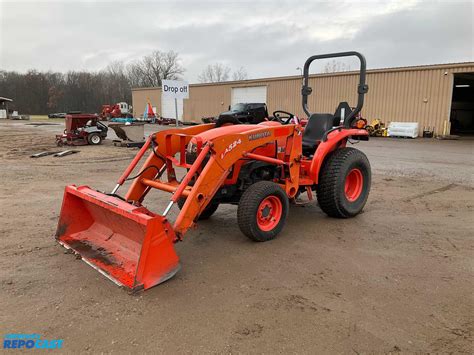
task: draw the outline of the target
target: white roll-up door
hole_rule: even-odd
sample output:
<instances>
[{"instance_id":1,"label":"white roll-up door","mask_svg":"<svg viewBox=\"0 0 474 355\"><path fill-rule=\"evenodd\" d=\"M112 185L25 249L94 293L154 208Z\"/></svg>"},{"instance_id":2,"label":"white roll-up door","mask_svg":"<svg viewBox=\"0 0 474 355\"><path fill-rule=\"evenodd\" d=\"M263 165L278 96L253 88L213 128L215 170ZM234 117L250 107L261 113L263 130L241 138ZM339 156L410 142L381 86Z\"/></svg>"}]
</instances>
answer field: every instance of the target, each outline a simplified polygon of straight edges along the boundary
<instances>
[{"instance_id":1,"label":"white roll-up door","mask_svg":"<svg viewBox=\"0 0 474 355\"><path fill-rule=\"evenodd\" d=\"M254 87L242 87L232 88L232 92L231 101L232 105L239 103L267 103L267 86L256 86Z\"/></svg>"},{"instance_id":2,"label":"white roll-up door","mask_svg":"<svg viewBox=\"0 0 474 355\"><path fill-rule=\"evenodd\" d=\"M173 99L162 97L161 116L161 117L165 118L172 119L176 118L175 107L175 100ZM183 99L177 99L178 112L178 116L179 120L183 120Z\"/></svg>"}]
</instances>

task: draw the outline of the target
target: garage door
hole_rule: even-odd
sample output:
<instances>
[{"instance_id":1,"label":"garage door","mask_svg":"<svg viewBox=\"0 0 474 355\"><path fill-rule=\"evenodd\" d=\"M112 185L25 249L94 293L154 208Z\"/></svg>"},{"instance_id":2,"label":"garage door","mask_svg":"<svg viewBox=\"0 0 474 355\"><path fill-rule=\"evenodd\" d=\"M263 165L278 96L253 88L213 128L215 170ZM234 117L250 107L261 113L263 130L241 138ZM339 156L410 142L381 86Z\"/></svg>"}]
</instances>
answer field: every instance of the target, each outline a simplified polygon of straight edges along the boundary
<instances>
[{"instance_id":1,"label":"garage door","mask_svg":"<svg viewBox=\"0 0 474 355\"><path fill-rule=\"evenodd\" d=\"M239 103L267 103L267 86L256 86L254 87L244 87L232 88L232 94L231 101L232 105Z\"/></svg>"},{"instance_id":2,"label":"garage door","mask_svg":"<svg viewBox=\"0 0 474 355\"><path fill-rule=\"evenodd\" d=\"M175 100L172 98L168 98L162 97L161 116L161 117L170 119L174 119L176 117L175 108ZM183 114L183 99L179 99L177 100L178 112L178 116L179 120L182 120Z\"/></svg>"}]
</instances>

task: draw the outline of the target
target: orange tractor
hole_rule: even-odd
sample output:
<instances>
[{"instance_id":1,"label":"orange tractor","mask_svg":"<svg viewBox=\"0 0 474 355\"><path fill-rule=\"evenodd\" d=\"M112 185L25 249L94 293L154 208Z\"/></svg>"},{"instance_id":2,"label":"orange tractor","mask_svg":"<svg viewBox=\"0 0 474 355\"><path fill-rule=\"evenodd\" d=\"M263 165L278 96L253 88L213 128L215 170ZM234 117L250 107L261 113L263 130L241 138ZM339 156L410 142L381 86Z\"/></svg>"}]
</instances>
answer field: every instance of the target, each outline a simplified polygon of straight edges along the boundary
<instances>
[{"instance_id":1,"label":"orange tractor","mask_svg":"<svg viewBox=\"0 0 474 355\"><path fill-rule=\"evenodd\" d=\"M222 203L238 205L237 218L240 229L250 239L261 242L273 239L282 231L289 212L289 205L298 202L300 195L307 195L308 200L314 200L315 192L320 208L331 217L344 218L353 217L361 211L367 201L371 182L371 169L367 158L361 151L345 146L349 140L368 140L368 133L355 118L362 108L365 94L368 90L365 80L366 64L365 59L358 51L311 56L304 65L304 81L302 89L302 101L308 120L304 128L294 115L277 115L271 120L254 125L248 124L229 125L217 128L213 123L179 129L174 128L151 135L123 174L110 194L99 192L86 186L66 186L56 237L62 245L80 255L82 259L117 284L132 290L147 289L172 277L179 269L179 259L173 245L182 240L189 228L201 219L209 218ZM355 56L361 61L357 107L352 111L346 102L340 104L335 114L309 113L307 102L312 90L309 86L309 66L315 59ZM172 194L169 203L160 215L144 207L144 199L153 188ZM174 222L168 220L167 215L175 203L181 209ZM124 197L116 193L126 180L133 180ZM136 176L128 177L148 151L148 155ZM179 167L187 173L180 180L175 171Z\"/></svg>"}]
</instances>

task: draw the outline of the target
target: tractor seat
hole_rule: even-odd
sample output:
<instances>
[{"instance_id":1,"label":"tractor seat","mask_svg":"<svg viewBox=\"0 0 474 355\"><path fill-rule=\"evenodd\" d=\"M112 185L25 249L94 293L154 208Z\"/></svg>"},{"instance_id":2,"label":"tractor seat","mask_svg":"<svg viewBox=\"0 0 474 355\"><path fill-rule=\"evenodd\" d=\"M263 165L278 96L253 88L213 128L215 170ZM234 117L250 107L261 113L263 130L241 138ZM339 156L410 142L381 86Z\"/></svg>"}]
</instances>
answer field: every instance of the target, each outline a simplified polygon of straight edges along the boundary
<instances>
[{"instance_id":1,"label":"tractor seat","mask_svg":"<svg viewBox=\"0 0 474 355\"><path fill-rule=\"evenodd\" d=\"M335 117L333 114L324 114L318 113L316 114L312 114L309 118L304 131L302 141L303 151L304 155L313 154L317 146L322 139L325 133L329 130L333 128L333 124Z\"/></svg>"}]
</instances>

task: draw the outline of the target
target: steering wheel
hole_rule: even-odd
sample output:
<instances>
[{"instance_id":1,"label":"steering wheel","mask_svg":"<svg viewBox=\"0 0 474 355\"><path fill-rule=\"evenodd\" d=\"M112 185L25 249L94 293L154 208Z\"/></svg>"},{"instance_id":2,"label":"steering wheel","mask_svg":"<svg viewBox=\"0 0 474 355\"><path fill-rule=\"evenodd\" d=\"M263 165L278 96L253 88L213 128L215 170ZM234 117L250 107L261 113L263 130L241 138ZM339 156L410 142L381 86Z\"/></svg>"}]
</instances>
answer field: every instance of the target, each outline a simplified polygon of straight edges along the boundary
<instances>
[{"instance_id":1,"label":"steering wheel","mask_svg":"<svg viewBox=\"0 0 474 355\"><path fill-rule=\"evenodd\" d=\"M277 110L279 111L274 111L273 114L274 119L272 120L275 120L283 124L284 125L289 124L292 119L294 118L294 114L285 111Z\"/></svg>"}]
</instances>

